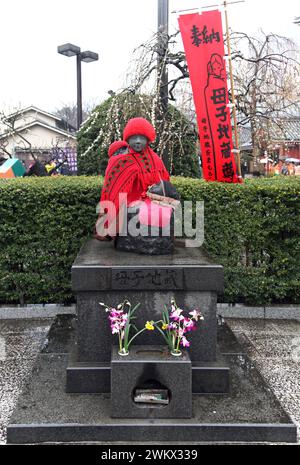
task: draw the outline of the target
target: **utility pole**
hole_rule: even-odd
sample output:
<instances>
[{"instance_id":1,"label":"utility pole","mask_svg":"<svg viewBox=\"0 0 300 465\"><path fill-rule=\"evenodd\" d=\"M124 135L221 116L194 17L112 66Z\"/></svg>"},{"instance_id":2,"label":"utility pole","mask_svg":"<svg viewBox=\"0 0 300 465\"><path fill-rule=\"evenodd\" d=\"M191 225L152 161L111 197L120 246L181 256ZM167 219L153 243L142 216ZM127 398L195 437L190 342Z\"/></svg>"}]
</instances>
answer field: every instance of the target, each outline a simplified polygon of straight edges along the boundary
<instances>
[{"instance_id":1,"label":"utility pole","mask_svg":"<svg viewBox=\"0 0 300 465\"><path fill-rule=\"evenodd\" d=\"M234 86L233 72L231 55L230 36L228 19L227 6L227 2L228 1L224 0L225 20L226 29L227 47L229 67L229 71L231 87L232 105L234 126L235 146L236 160L237 164L238 176L241 177L241 164L240 160L239 137L237 124L236 103L235 97Z\"/></svg>"},{"instance_id":2,"label":"utility pole","mask_svg":"<svg viewBox=\"0 0 300 465\"><path fill-rule=\"evenodd\" d=\"M161 107L161 127L165 126L163 123L166 117L168 108L168 74L167 67L165 61L168 45L168 34L169 12L169 0L158 0L158 75L159 83L158 83ZM169 172L170 167L170 163L168 151L168 147L166 145L163 150L162 157L164 164Z\"/></svg>"}]
</instances>

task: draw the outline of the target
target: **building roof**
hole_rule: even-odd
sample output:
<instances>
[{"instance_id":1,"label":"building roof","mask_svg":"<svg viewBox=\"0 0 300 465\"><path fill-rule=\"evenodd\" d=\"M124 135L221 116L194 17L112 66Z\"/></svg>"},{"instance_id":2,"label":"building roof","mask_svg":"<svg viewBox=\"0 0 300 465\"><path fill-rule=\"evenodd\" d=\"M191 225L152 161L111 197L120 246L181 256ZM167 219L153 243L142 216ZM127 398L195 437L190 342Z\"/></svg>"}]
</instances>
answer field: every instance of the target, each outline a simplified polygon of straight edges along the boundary
<instances>
[{"instance_id":1,"label":"building roof","mask_svg":"<svg viewBox=\"0 0 300 465\"><path fill-rule=\"evenodd\" d=\"M270 137L273 142L291 142L300 143L300 117L293 117L291 118L282 118L274 120L271 124L269 129L270 133ZM239 128L240 146L241 150L252 150L252 145L251 128L247 127L240 126Z\"/></svg>"},{"instance_id":2,"label":"building roof","mask_svg":"<svg viewBox=\"0 0 300 465\"><path fill-rule=\"evenodd\" d=\"M252 145L251 128L249 127L240 126L239 128L240 148L242 150L250 150L252 149Z\"/></svg>"},{"instance_id":3,"label":"building roof","mask_svg":"<svg viewBox=\"0 0 300 465\"><path fill-rule=\"evenodd\" d=\"M27 124L19 128L15 131L14 130L4 133L0 135L0 139L9 137L10 136L14 134L14 132L19 133L23 132L23 131L33 127L36 126L40 126L45 127L45 128L54 132L73 139L76 140L76 136L73 134L69 132L59 128L52 126L40 121L34 121L32 122Z\"/></svg>"},{"instance_id":4,"label":"building roof","mask_svg":"<svg viewBox=\"0 0 300 465\"><path fill-rule=\"evenodd\" d=\"M272 140L277 141L300 142L300 117L295 117L291 118L283 118L275 120L270 129Z\"/></svg>"},{"instance_id":5,"label":"building roof","mask_svg":"<svg viewBox=\"0 0 300 465\"><path fill-rule=\"evenodd\" d=\"M37 115L35 118L35 121L47 124L39 118L38 114L46 116L50 118L56 122L53 122L53 126L49 125L49 126L59 129L68 133L74 133L78 130L62 118L40 109L34 106L30 106L23 109L21 109L7 116L5 119L9 121L15 117L18 119L23 115L29 112L35 112ZM23 127L17 128L17 130L21 130L26 127L27 129L29 123L25 123Z\"/></svg>"},{"instance_id":6,"label":"building roof","mask_svg":"<svg viewBox=\"0 0 300 465\"><path fill-rule=\"evenodd\" d=\"M57 116L45 111L38 108L34 106L30 106L23 109L21 109L15 112L8 115L6 119L9 120L18 115L21 115L30 111L35 111L35 112L43 114L52 118L59 121L61 120L61 118Z\"/></svg>"}]
</instances>

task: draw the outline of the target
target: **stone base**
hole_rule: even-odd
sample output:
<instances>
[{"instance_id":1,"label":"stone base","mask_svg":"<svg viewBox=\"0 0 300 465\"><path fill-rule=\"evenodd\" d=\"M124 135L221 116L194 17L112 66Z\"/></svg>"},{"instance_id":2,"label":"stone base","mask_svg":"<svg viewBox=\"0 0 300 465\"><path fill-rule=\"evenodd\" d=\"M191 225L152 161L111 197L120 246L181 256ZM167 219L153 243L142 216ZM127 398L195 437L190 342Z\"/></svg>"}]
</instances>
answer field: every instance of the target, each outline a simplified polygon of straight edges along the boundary
<instances>
[{"instance_id":1,"label":"stone base","mask_svg":"<svg viewBox=\"0 0 300 465\"><path fill-rule=\"evenodd\" d=\"M130 351L129 356L120 356L115 346L112 351L111 370L111 417L114 418L192 418L192 395L191 362L187 352L183 351L181 356L177 357L170 354L167 348L159 349L159 346L134 346ZM136 391L143 389L147 392L153 389L159 389L165 393L167 404L161 404L139 403L135 401L136 397Z\"/></svg>"},{"instance_id":2,"label":"stone base","mask_svg":"<svg viewBox=\"0 0 300 465\"><path fill-rule=\"evenodd\" d=\"M248 374L240 373L241 356L232 360L231 369L234 374L234 388L231 396L193 395L193 416L189 419L111 419L110 414L111 406L109 394L65 394L65 373L68 357L64 354L49 354L39 356L31 378L20 397L7 429L7 444L42 443L123 442L172 442L178 441L182 444L188 442L281 442L292 443L297 442L297 430L272 393L252 367Z\"/></svg>"},{"instance_id":3,"label":"stone base","mask_svg":"<svg viewBox=\"0 0 300 465\"><path fill-rule=\"evenodd\" d=\"M130 235L130 231L128 226L134 217L136 218L139 213L139 205L134 205L136 206L129 207L127 211L127 224L123 226L122 235L117 236L115 240L115 246L117 250L139 254L154 255L167 255L173 253L174 249L174 212L172 211L170 222L167 227L163 228L143 225L139 223L139 235L134 237Z\"/></svg>"},{"instance_id":4,"label":"stone base","mask_svg":"<svg viewBox=\"0 0 300 465\"><path fill-rule=\"evenodd\" d=\"M199 322L197 331L189 333L190 348L189 352L192 362L214 362L216 358L217 332L216 328L217 324L216 312L217 294L223 290L223 267L213 263L203 250L187 247L182 243L177 243L173 253L169 255L150 256L117 251L111 242L103 242L92 239L86 242L77 257L72 268L72 289L77 299L78 334L77 339L77 362L110 364L111 356L111 346L116 343L111 331L106 312L99 302L114 307L126 299L130 301L132 305L141 304L135 313L136 319L135 323L138 328L144 327L146 321L160 320L165 304L169 309L171 300L174 297L179 307L187 311L198 308L204 316L204 321ZM148 331L141 334L135 339L134 344L143 345L158 345L164 343L162 336L156 331Z\"/></svg>"},{"instance_id":5,"label":"stone base","mask_svg":"<svg viewBox=\"0 0 300 465\"><path fill-rule=\"evenodd\" d=\"M66 392L71 393L110 393L111 385L111 368L110 363L82 362L78 362L75 353L71 353L69 359L66 375ZM221 394L228 393L230 388L230 368L219 354L216 362L193 362L192 367L192 392L203 394Z\"/></svg>"},{"instance_id":6,"label":"stone base","mask_svg":"<svg viewBox=\"0 0 300 465\"><path fill-rule=\"evenodd\" d=\"M219 328L220 351L223 355L225 362L230 369L231 379L230 394L205 395L193 394L192 399L192 417L184 419L155 419L151 418L118 420L111 418L111 403L109 394L71 394L65 392L66 370L68 363L68 353L74 333L72 326L67 320L65 325L57 323L55 328L48 334L48 344L38 358L32 373L25 386L10 420L7 431L7 440L9 444L18 443L42 443L125 442L179 442L183 444L189 442L218 442L256 442L280 442L293 443L297 442L297 429L251 361L242 351L231 331L225 326ZM204 378L210 373L202 365L198 375Z\"/></svg>"}]
</instances>

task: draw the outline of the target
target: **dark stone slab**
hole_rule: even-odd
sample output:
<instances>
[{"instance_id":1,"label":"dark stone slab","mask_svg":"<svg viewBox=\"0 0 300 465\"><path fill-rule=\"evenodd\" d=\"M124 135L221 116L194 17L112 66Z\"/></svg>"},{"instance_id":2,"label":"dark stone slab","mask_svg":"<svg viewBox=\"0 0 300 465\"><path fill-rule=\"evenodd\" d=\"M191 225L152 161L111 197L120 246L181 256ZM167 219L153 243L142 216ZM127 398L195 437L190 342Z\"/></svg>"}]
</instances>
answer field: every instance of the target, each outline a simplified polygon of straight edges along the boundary
<instances>
[{"instance_id":1,"label":"dark stone slab","mask_svg":"<svg viewBox=\"0 0 300 465\"><path fill-rule=\"evenodd\" d=\"M75 358L69 358L66 376L66 392L71 393L110 393L111 385L111 368L109 363L103 364L88 362L77 362ZM204 394L219 394L228 393L230 389L230 369L223 360L212 363L204 362L192 365L192 392Z\"/></svg>"},{"instance_id":2,"label":"dark stone slab","mask_svg":"<svg viewBox=\"0 0 300 465\"><path fill-rule=\"evenodd\" d=\"M111 376L111 369L110 364L104 365L96 365L90 366L86 363L82 362L81 364L80 362L75 365L68 365L67 369L66 384L66 392L71 393L110 393L111 385L110 386Z\"/></svg>"},{"instance_id":3,"label":"dark stone slab","mask_svg":"<svg viewBox=\"0 0 300 465\"><path fill-rule=\"evenodd\" d=\"M191 361L186 351L183 351L181 356L177 357L170 354L167 348L160 348L157 346L135 346L130 351L129 356L120 356L115 346L112 351L111 370L111 418L191 418L192 414L192 396ZM149 388L163 389L168 391L167 395L169 402L167 405L154 405L137 403L134 401L136 389Z\"/></svg>"},{"instance_id":4,"label":"dark stone slab","mask_svg":"<svg viewBox=\"0 0 300 465\"><path fill-rule=\"evenodd\" d=\"M131 272L126 279L128 284L128 288L132 288L138 281L138 275L131 274L136 271L140 273L145 269L151 269L156 272L156 279L150 281L144 289L153 290L161 289L160 280L165 278L164 274L166 270L178 270L183 276L183 289L188 290L223 292L223 267L212 262L202 249L197 248L183 247L181 242L176 241L174 252L169 255L149 256L151 255L138 255L128 252L121 252L115 249L112 242L102 242L95 239L90 239L82 248L77 257L72 268L72 288L74 292L87 291L99 291L112 289L113 281L112 271L116 269L118 273L122 272ZM171 280L169 284L165 282L165 289L173 289ZM138 285L143 286L143 279L141 279Z\"/></svg>"},{"instance_id":5,"label":"dark stone slab","mask_svg":"<svg viewBox=\"0 0 300 465\"><path fill-rule=\"evenodd\" d=\"M8 429L7 436L8 444L56 443L117 442L132 442L136 445L139 440L142 444L146 441L157 442L177 442L181 444L190 442L233 443L276 443L297 443L297 437L296 426L289 424L276 425L270 424L230 424L226 425L218 424L190 424L186 425L165 423L155 423L143 424L139 422L134 424L107 423L99 424L67 424L19 425L11 424Z\"/></svg>"},{"instance_id":6,"label":"dark stone slab","mask_svg":"<svg viewBox=\"0 0 300 465\"><path fill-rule=\"evenodd\" d=\"M115 243L116 249L123 252L128 252L137 254L154 255L165 255L173 253L174 249L174 239L170 235L169 230L165 232L169 235L164 234L164 228L155 228L157 232L156 236L152 227L152 232L150 231L150 227L145 226L141 226L140 229L146 231L142 232L137 237L133 237L129 235L119 236L116 238Z\"/></svg>"},{"instance_id":7,"label":"dark stone slab","mask_svg":"<svg viewBox=\"0 0 300 465\"><path fill-rule=\"evenodd\" d=\"M77 333L77 320L74 314L57 315L51 326L44 344L42 349L42 353L71 353L76 345Z\"/></svg>"},{"instance_id":8,"label":"dark stone slab","mask_svg":"<svg viewBox=\"0 0 300 465\"><path fill-rule=\"evenodd\" d=\"M124 223L120 235L115 238L115 246L117 250L139 254L154 255L162 255L171 254L174 250L174 212L172 211L170 222L167 226L163 228L144 225L141 224L137 221L140 209L138 204L127 209L127 222ZM138 235L132 237L129 225L132 219L134 219L134 225L136 225Z\"/></svg>"},{"instance_id":9,"label":"dark stone slab","mask_svg":"<svg viewBox=\"0 0 300 465\"><path fill-rule=\"evenodd\" d=\"M205 442L297 442L296 427L249 360L241 360L240 354L227 359L232 373L232 385L230 395L193 395L193 414L191 419L125 419L119 420L110 418L110 396L106 394L66 394L65 389L65 375L67 363L67 354L49 354L39 355L30 380L29 378L20 397L7 429L7 443L77 442L104 441L115 442L122 441L163 442L178 441L182 443L186 441Z\"/></svg>"},{"instance_id":10,"label":"dark stone slab","mask_svg":"<svg viewBox=\"0 0 300 465\"><path fill-rule=\"evenodd\" d=\"M251 361L236 342L236 338L224 324L218 328L221 343L220 350L230 350L231 355L224 355L224 364L231 370L231 384L230 393L225 395L192 395L192 418L184 419L125 419L119 420L110 418L110 394L69 394L65 392L66 371L70 341L74 334L71 324L57 322L48 336L47 353L43 353L38 357L33 371L25 385L8 427L8 443L79 442L101 442L137 441L166 442L178 441L182 443L191 441L200 442L297 442L297 429ZM62 337L63 328L66 336ZM67 326L71 335L68 335Z\"/></svg>"},{"instance_id":11,"label":"dark stone slab","mask_svg":"<svg viewBox=\"0 0 300 465\"><path fill-rule=\"evenodd\" d=\"M200 394L224 394L230 392L230 368L225 363L223 364L216 362L213 364L208 363L204 364L195 363L192 368L192 392Z\"/></svg>"},{"instance_id":12,"label":"dark stone slab","mask_svg":"<svg viewBox=\"0 0 300 465\"><path fill-rule=\"evenodd\" d=\"M127 290L131 289L138 290L145 290L150 289L151 291L155 287L156 290L181 290L184 288L183 275L183 270L180 268L169 269L168 267L162 268L158 271L154 268L130 269L131 268L125 269L121 267L115 267L112 272L111 290Z\"/></svg>"},{"instance_id":13,"label":"dark stone slab","mask_svg":"<svg viewBox=\"0 0 300 465\"><path fill-rule=\"evenodd\" d=\"M72 285L77 298L78 332L78 362L110 363L110 348L115 339L111 335L106 312L99 305L99 301L113 307L128 298L134 306L140 301L141 306L137 312L137 327L142 328L147 320L160 320L164 305L169 305L172 298L176 299L178 305L188 311L199 307L205 318L199 329L190 335L191 345L190 355L192 361L214 361L216 357L216 308L217 292L223 289L223 267L214 264L201 249L183 247L181 242L177 243L173 254L166 256L161 255L155 257L147 255L140 256L133 253L122 253L114 248L112 243L98 241L91 239L82 248L72 267ZM156 331L151 334L142 333L133 343L137 344L159 345L165 343Z\"/></svg>"},{"instance_id":14,"label":"dark stone slab","mask_svg":"<svg viewBox=\"0 0 300 465\"><path fill-rule=\"evenodd\" d=\"M102 362L109 363L111 358L111 345L116 344L116 336L112 335L106 312L98 303L103 302L110 306L115 306L126 298L134 305L140 302L141 306L136 312L136 318L135 322L138 328L143 328L147 320L160 320L164 304L168 303L174 295L178 304L181 308L188 309L200 308L204 316L204 320L198 325L198 329L190 333L188 337L191 343L189 351L192 361L214 361L216 357L217 331L216 314L216 294L209 292L186 292L182 291L174 292L127 290L129 291L83 292L78 293L77 298L78 330L77 342L78 352L78 362ZM133 341L133 345L164 345L165 343L158 331L146 331L140 335Z\"/></svg>"}]
</instances>

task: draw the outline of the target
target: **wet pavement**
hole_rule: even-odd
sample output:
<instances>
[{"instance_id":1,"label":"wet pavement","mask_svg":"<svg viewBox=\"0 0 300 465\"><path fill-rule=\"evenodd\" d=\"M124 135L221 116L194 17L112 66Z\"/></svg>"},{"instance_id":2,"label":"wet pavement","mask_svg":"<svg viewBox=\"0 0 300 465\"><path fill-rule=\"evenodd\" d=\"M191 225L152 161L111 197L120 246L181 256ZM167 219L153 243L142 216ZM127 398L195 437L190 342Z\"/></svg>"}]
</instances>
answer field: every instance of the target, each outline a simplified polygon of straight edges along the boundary
<instances>
[{"instance_id":1,"label":"wet pavement","mask_svg":"<svg viewBox=\"0 0 300 465\"><path fill-rule=\"evenodd\" d=\"M287 320L265 320L225 319L245 351L247 352L271 388L286 411L297 425L299 433L300 426L300 322ZM47 352L47 334L53 319L37 319L35 320L0 320L0 444L4 444L6 440L6 426L12 413L25 382L33 368L37 355L43 346ZM226 352L234 351L234 347L228 346Z\"/></svg>"},{"instance_id":2,"label":"wet pavement","mask_svg":"<svg viewBox=\"0 0 300 465\"><path fill-rule=\"evenodd\" d=\"M0 444L6 443L6 426L16 404L18 397L22 390L24 383L30 374L34 365L37 355L43 346L48 331L53 320L51 319L35 319L30 320L0 320Z\"/></svg>"},{"instance_id":3,"label":"wet pavement","mask_svg":"<svg viewBox=\"0 0 300 465\"><path fill-rule=\"evenodd\" d=\"M297 426L298 432L298 445L300 440L300 321L290 320L260 320L238 319L228 319L226 320L234 334L274 393L281 404Z\"/></svg>"}]
</instances>

